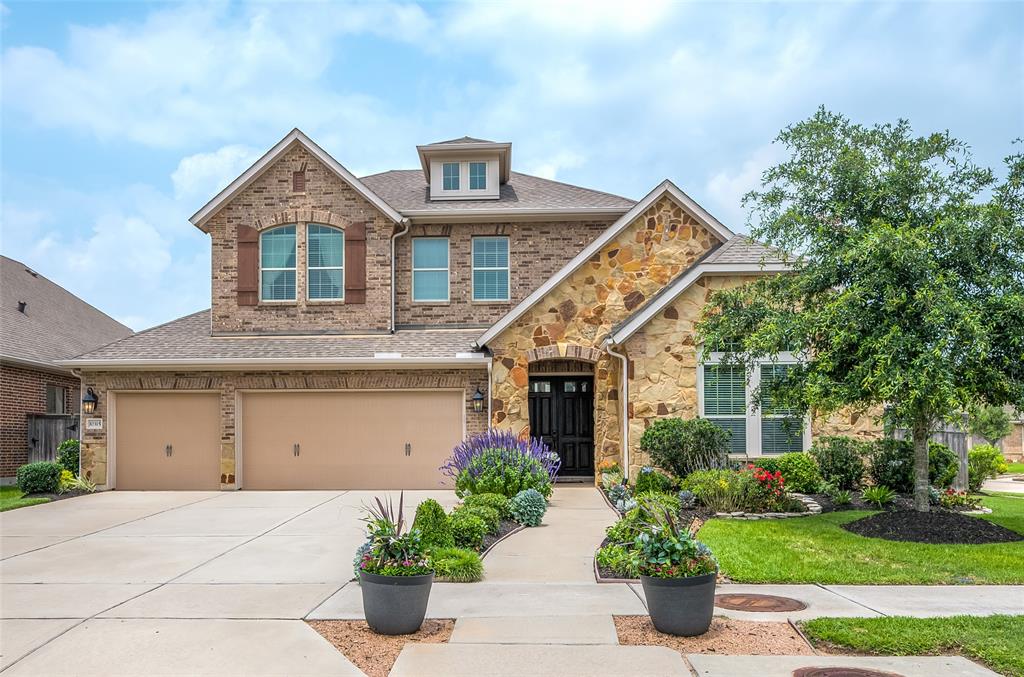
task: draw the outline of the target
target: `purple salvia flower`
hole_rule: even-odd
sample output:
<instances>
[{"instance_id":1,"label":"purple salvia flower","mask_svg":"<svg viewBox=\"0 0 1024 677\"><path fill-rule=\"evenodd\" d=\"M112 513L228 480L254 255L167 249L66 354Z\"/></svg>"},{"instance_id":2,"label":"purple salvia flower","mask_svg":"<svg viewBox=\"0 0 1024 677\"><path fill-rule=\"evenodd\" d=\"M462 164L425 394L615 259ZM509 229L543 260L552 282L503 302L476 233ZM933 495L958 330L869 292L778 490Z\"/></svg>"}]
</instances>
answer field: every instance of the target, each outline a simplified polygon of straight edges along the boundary
<instances>
[{"instance_id":1,"label":"purple salvia flower","mask_svg":"<svg viewBox=\"0 0 1024 677\"><path fill-rule=\"evenodd\" d=\"M445 474L454 479L464 470L469 469L470 473L475 475L483 471L483 468L471 466L473 459L487 451L498 451L501 463L506 466L525 467L537 462L544 468L553 482L556 477L561 463L558 454L553 452L540 438L532 438L521 440L508 430L491 430L484 433L473 436L457 445L448 461L440 468Z\"/></svg>"}]
</instances>

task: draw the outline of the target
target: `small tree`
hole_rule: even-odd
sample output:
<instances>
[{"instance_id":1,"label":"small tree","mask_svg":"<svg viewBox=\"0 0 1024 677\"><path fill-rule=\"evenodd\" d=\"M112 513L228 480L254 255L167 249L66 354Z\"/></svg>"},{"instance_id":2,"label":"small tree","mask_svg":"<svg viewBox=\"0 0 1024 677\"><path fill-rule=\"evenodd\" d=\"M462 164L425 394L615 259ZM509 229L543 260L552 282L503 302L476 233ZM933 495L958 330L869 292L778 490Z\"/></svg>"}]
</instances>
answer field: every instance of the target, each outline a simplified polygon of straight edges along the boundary
<instances>
[{"instance_id":1,"label":"small tree","mask_svg":"<svg viewBox=\"0 0 1024 677\"><path fill-rule=\"evenodd\" d=\"M745 204L753 206L752 235L778 248L793 267L793 274L765 277L744 286L714 293L698 328L707 348L733 340L740 343L728 360L747 368L786 349L801 353L804 361L770 386L772 404L825 415L847 406L863 410L888 406L893 424L910 429L914 450L914 503L916 510L928 511L928 436L935 422L955 419L978 405L1024 404L1024 156L1007 157L1008 179L998 184L992 171L974 165L965 145L944 132L914 138L908 122L865 127L822 109L809 119L783 130L777 139L792 152L789 159L763 173L763 189L746 195Z\"/></svg>"},{"instance_id":2,"label":"small tree","mask_svg":"<svg viewBox=\"0 0 1024 677\"><path fill-rule=\"evenodd\" d=\"M968 416L968 431L973 435L980 436L993 446L997 446L1002 439L1010 434L1013 430L1011 418L1004 408L990 405L976 407Z\"/></svg>"}]
</instances>

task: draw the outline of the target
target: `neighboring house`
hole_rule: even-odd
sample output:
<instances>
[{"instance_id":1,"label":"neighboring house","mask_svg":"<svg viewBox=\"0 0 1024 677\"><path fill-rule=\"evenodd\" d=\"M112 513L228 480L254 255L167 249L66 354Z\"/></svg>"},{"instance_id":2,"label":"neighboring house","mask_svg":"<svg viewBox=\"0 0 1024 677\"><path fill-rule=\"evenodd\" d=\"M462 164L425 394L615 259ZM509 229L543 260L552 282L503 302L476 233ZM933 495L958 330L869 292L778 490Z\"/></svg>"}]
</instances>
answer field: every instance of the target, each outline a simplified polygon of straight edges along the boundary
<instances>
[{"instance_id":1,"label":"neighboring house","mask_svg":"<svg viewBox=\"0 0 1024 677\"><path fill-rule=\"evenodd\" d=\"M750 390L787 367L765 364L747 385L740 374L720 364L699 365L692 326L710 291L787 269L767 248L729 230L668 180L637 201L512 171L512 144L465 138L417 147L421 169L384 172L359 179L296 129L192 217L191 222L212 238L212 308L141 333L63 363L81 370L86 384L100 396L95 415L103 427L83 431L83 469L101 486L126 489L181 489L430 488L440 484L439 467L457 441L492 426L545 438L563 458L563 475L591 476L602 458L622 459L633 471L645 461L637 446L644 427L657 417L702 415L733 431L733 452L754 456L805 448L812 433L876 434L868 417L847 416L816 424L800 437L788 434L780 412L750 412Z\"/></svg>"},{"instance_id":2,"label":"neighboring house","mask_svg":"<svg viewBox=\"0 0 1024 677\"><path fill-rule=\"evenodd\" d=\"M131 335L131 330L16 260L0 256L0 378L3 406L0 416L0 482L8 483L15 475L17 468L32 459L53 457L56 444L65 439L77 437L79 426L77 418L81 398L79 377L59 362Z\"/></svg>"}]
</instances>

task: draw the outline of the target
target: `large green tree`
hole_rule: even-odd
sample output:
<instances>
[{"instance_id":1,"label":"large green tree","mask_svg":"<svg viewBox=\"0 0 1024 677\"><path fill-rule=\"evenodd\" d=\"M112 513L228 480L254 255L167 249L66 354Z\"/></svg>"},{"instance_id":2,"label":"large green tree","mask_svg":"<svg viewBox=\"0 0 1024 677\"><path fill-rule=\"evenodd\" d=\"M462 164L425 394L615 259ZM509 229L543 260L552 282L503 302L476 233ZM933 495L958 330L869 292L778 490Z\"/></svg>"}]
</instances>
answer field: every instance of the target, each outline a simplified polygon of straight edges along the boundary
<instances>
[{"instance_id":1,"label":"large green tree","mask_svg":"<svg viewBox=\"0 0 1024 677\"><path fill-rule=\"evenodd\" d=\"M724 345L736 346L729 360L748 368L780 351L796 350L804 361L771 387L772 404L823 415L848 407L865 411L885 408L891 423L911 431L915 457L914 508L928 511L928 436L941 420L955 420L978 405L1024 404L1024 159L1020 153L1008 157L1005 180L973 163L968 147L945 132L915 137L907 121L865 127L821 108L811 118L784 129L776 139L789 151L788 159L764 172L762 188L747 195L752 236L778 248L793 266L793 274L765 277L747 285L714 293L699 326L706 348ZM757 393L758 403L769 393Z\"/></svg>"}]
</instances>

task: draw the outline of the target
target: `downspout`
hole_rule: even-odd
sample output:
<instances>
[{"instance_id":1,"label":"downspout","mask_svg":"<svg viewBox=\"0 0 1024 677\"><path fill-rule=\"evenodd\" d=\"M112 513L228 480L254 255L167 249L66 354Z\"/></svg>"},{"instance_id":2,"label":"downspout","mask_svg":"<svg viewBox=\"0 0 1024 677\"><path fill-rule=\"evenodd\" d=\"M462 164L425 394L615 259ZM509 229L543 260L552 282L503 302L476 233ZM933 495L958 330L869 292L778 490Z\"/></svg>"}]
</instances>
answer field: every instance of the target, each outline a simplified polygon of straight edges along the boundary
<instances>
[{"instance_id":1,"label":"downspout","mask_svg":"<svg viewBox=\"0 0 1024 677\"><path fill-rule=\"evenodd\" d=\"M84 429L84 415L81 409L82 398L85 393L85 380L80 369L74 368L70 371L74 376L78 377L80 381L80 389L78 397L78 409L79 407L78 424L79 458L79 468L77 473L77 477L82 477L82 456L81 452L82 440Z\"/></svg>"},{"instance_id":2,"label":"downspout","mask_svg":"<svg viewBox=\"0 0 1024 677\"><path fill-rule=\"evenodd\" d=\"M487 362L487 430L489 433L492 429L492 376L493 358Z\"/></svg>"},{"instance_id":3,"label":"downspout","mask_svg":"<svg viewBox=\"0 0 1024 677\"><path fill-rule=\"evenodd\" d=\"M390 249L391 259L391 307L389 333L393 334L395 332L396 320L396 264L395 258L396 250L396 239L409 232L410 226L410 222L407 218L402 221L403 229L394 233L391 237Z\"/></svg>"},{"instance_id":4,"label":"downspout","mask_svg":"<svg viewBox=\"0 0 1024 677\"><path fill-rule=\"evenodd\" d=\"M624 480L628 482L629 476L629 414L628 405L629 401L628 390L628 359L626 355L615 351L612 343L608 342L605 347L609 354L618 358L621 365L621 385L620 389L622 406L621 417L621 427L622 467Z\"/></svg>"}]
</instances>

